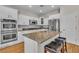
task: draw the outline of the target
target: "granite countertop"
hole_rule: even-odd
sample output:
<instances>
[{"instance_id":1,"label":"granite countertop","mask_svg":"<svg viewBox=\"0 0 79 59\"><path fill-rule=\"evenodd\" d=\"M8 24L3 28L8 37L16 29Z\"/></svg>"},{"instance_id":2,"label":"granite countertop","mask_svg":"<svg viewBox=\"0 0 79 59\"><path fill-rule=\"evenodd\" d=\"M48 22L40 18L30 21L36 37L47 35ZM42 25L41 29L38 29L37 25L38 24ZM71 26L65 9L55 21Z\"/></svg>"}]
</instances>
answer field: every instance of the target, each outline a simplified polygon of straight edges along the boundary
<instances>
[{"instance_id":1,"label":"granite countertop","mask_svg":"<svg viewBox=\"0 0 79 59\"><path fill-rule=\"evenodd\" d=\"M45 31L41 31L39 32L35 32L27 34L22 34L25 36L29 38L38 42L38 43L42 43L47 40L54 37L60 33L58 32L53 31L51 32Z\"/></svg>"}]
</instances>

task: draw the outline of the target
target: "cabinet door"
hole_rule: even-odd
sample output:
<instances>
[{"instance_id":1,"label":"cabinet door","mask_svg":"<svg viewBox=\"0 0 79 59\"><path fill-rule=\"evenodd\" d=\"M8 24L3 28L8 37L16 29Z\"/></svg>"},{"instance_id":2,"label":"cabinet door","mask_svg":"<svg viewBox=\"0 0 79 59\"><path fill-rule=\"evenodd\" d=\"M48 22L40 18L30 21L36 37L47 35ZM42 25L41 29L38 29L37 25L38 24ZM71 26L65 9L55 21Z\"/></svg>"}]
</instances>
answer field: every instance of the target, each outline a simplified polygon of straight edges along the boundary
<instances>
[{"instance_id":1,"label":"cabinet door","mask_svg":"<svg viewBox=\"0 0 79 59\"><path fill-rule=\"evenodd\" d=\"M36 19L37 23L36 25L40 24L39 23L39 19L35 17L34 18L35 21Z\"/></svg>"},{"instance_id":2,"label":"cabinet door","mask_svg":"<svg viewBox=\"0 0 79 59\"><path fill-rule=\"evenodd\" d=\"M25 19L23 18L26 18L22 15L19 15L19 17L18 24L21 25L25 25Z\"/></svg>"},{"instance_id":3,"label":"cabinet door","mask_svg":"<svg viewBox=\"0 0 79 59\"><path fill-rule=\"evenodd\" d=\"M27 21L26 16L22 15L22 20L21 21L23 22L22 25L26 25L27 23L26 19Z\"/></svg>"},{"instance_id":4,"label":"cabinet door","mask_svg":"<svg viewBox=\"0 0 79 59\"><path fill-rule=\"evenodd\" d=\"M26 37L23 37L24 41L24 45L25 43L24 47L25 45L24 49L26 53L37 53L38 51L38 43L35 41Z\"/></svg>"},{"instance_id":5,"label":"cabinet door","mask_svg":"<svg viewBox=\"0 0 79 59\"><path fill-rule=\"evenodd\" d=\"M22 25L23 21L22 19L22 15L20 15L19 14L18 25Z\"/></svg>"},{"instance_id":6,"label":"cabinet door","mask_svg":"<svg viewBox=\"0 0 79 59\"><path fill-rule=\"evenodd\" d=\"M39 18L38 21L38 25L44 25L48 25L48 18L43 18L42 22L43 20L43 24L41 24L41 18Z\"/></svg>"},{"instance_id":7,"label":"cabinet door","mask_svg":"<svg viewBox=\"0 0 79 59\"><path fill-rule=\"evenodd\" d=\"M49 18L45 18L47 19L44 19L44 25L48 25L48 22Z\"/></svg>"},{"instance_id":8,"label":"cabinet door","mask_svg":"<svg viewBox=\"0 0 79 59\"><path fill-rule=\"evenodd\" d=\"M19 15L19 17L18 24L21 25L29 25L29 20L31 20L31 17L23 15Z\"/></svg>"},{"instance_id":9,"label":"cabinet door","mask_svg":"<svg viewBox=\"0 0 79 59\"><path fill-rule=\"evenodd\" d=\"M38 25L41 25L41 18L38 18L37 23L38 21Z\"/></svg>"},{"instance_id":10,"label":"cabinet door","mask_svg":"<svg viewBox=\"0 0 79 59\"><path fill-rule=\"evenodd\" d=\"M25 19L26 25L29 25L29 18L28 15Z\"/></svg>"}]
</instances>

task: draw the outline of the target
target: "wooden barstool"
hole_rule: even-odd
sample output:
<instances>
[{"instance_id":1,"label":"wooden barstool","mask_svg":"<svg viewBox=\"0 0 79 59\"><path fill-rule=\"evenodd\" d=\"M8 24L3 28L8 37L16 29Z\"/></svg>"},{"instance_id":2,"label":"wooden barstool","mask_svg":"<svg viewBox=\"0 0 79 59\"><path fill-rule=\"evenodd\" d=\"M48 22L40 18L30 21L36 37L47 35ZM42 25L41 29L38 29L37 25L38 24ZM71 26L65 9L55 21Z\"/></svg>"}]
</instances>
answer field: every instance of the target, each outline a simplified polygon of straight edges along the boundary
<instances>
[{"instance_id":1,"label":"wooden barstool","mask_svg":"<svg viewBox=\"0 0 79 59\"><path fill-rule=\"evenodd\" d=\"M53 53L58 53L60 49L61 54L62 53L67 52L66 40L67 39L63 37L59 37L54 40L56 41L53 41L44 47L44 51L46 54L48 50L50 52Z\"/></svg>"},{"instance_id":2,"label":"wooden barstool","mask_svg":"<svg viewBox=\"0 0 79 59\"><path fill-rule=\"evenodd\" d=\"M60 39L58 40L63 40L63 46L61 50L62 54L63 53L67 52L67 49L66 38L62 37L57 37Z\"/></svg>"}]
</instances>

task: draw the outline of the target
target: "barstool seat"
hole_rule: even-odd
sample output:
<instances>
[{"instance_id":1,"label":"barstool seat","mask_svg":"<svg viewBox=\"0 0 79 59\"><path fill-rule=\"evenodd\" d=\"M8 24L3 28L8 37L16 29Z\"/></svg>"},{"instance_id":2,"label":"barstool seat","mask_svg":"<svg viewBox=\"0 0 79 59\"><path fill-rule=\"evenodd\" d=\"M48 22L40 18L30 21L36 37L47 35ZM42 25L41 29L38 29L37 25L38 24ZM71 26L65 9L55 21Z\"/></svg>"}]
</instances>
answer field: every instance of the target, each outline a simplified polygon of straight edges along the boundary
<instances>
[{"instance_id":1,"label":"barstool seat","mask_svg":"<svg viewBox=\"0 0 79 59\"><path fill-rule=\"evenodd\" d=\"M61 46L61 44L54 41L52 41L52 42L45 46L45 47L47 50L52 52L55 53L60 52L58 51Z\"/></svg>"},{"instance_id":2,"label":"barstool seat","mask_svg":"<svg viewBox=\"0 0 79 59\"><path fill-rule=\"evenodd\" d=\"M45 54L47 50L48 51L49 51L53 53L64 52L64 47L65 45L65 50L67 53L66 42L66 38L62 37L59 37L55 39L56 40L49 43L49 44L45 46Z\"/></svg>"}]
</instances>

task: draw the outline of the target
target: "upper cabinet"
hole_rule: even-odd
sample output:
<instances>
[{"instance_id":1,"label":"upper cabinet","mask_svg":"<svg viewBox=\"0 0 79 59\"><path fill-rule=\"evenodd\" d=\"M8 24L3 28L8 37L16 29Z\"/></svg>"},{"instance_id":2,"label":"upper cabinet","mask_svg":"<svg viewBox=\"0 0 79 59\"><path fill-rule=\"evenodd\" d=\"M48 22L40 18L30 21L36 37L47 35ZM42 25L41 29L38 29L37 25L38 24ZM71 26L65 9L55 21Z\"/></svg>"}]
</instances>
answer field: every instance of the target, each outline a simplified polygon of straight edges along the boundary
<instances>
[{"instance_id":1,"label":"upper cabinet","mask_svg":"<svg viewBox=\"0 0 79 59\"><path fill-rule=\"evenodd\" d=\"M38 25L48 25L48 20L49 18L40 17L38 20Z\"/></svg>"},{"instance_id":2,"label":"upper cabinet","mask_svg":"<svg viewBox=\"0 0 79 59\"><path fill-rule=\"evenodd\" d=\"M49 23L49 20L58 19L60 19L60 14L59 13L57 14L49 15L49 17L40 17L39 19L39 23L37 24L42 25L49 25L48 21ZM42 20L42 18L43 18L43 19Z\"/></svg>"},{"instance_id":3,"label":"upper cabinet","mask_svg":"<svg viewBox=\"0 0 79 59\"><path fill-rule=\"evenodd\" d=\"M43 25L48 25L48 22L49 18L44 18L43 23L45 24Z\"/></svg>"},{"instance_id":4,"label":"upper cabinet","mask_svg":"<svg viewBox=\"0 0 79 59\"><path fill-rule=\"evenodd\" d=\"M18 10L14 9L7 7L3 6L0 6L0 19L12 19L17 20L17 11Z\"/></svg>"},{"instance_id":5,"label":"upper cabinet","mask_svg":"<svg viewBox=\"0 0 79 59\"><path fill-rule=\"evenodd\" d=\"M38 23L38 18L34 17L28 16L21 14L19 14L18 26L19 25L29 25L29 20L37 20L37 25Z\"/></svg>"},{"instance_id":6,"label":"upper cabinet","mask_svg":"<svg viewBox=\"0 0 79 59\"><path fill-rule=\"evenodd\" d=\"M22 15L20 13L18 21L18 25L28 25L29 24L29 20L28 19L30 18L26 17L28 16Z\"/></svg>"}]
</instances>

